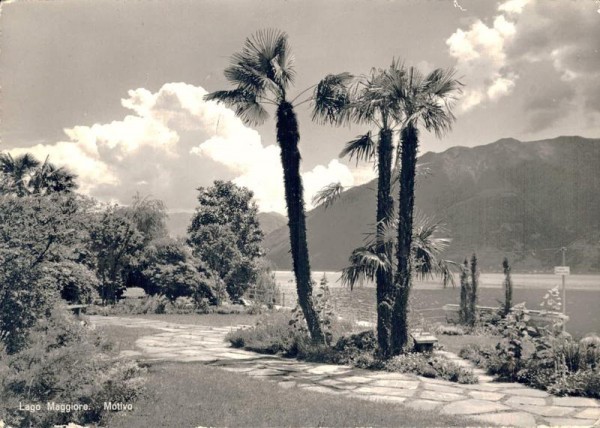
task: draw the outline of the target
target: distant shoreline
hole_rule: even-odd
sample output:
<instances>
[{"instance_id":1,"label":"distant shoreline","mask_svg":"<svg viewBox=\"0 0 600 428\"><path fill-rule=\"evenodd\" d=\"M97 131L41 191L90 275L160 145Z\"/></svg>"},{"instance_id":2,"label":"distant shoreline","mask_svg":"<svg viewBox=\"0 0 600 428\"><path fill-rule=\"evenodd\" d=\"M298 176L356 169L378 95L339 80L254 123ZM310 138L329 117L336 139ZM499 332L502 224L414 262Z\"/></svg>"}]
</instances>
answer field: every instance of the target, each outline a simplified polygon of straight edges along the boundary
<instances>
[{"instance_id":1,"label":"distant shoreline","mask_svg":"<svg viewBox=\"0 0 600 428\"><path fill-rule=\"evenodd\" d=\"M514 273L511 275L514 288L522 289L550 289L556 286L561 286L562 277L551 273L537 274ZM567 290L579 290L600 291L600 274L575 274L566 276L566 284ZM480 277L480 288L501 288L503 283L504 277L503 273L482 273ZM330 287L344 287L338 280L340 275L340 271L312 271L313 279L318 283L325 273ZM440 280L427 280L425 281L416 281L414 287L420 289L442 289L443 287ZM280 286L284 286L291 280L293 280L293 275L291 271L274 271L276 279ZM366 282L361 286L368 288L374 287L374 285ZM458 289L459 284L458 275L455 275L455 282ZM452 288L451 284L448 288Z\"/></svg>"}]
</instances>

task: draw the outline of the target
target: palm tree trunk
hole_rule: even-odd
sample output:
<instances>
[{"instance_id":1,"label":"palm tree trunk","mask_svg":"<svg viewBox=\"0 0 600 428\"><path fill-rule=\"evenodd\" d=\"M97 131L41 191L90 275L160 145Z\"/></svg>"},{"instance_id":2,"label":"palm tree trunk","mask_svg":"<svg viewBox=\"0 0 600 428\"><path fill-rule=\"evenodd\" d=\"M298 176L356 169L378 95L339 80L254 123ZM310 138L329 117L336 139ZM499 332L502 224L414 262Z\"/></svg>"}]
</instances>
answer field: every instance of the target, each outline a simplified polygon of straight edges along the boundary
<instances>
[{"instance_id":1,"label":"palm tree trunk","mask_svg":"<svg viewBox=\"0 0 600 428\"><path fill-rule=\"evenodd\" d=\"M300 174L300 154L298 149L299 135L297 119L292 105L286 101L282 101L277 110L277 140L281 150L281 158L284 175L285 196L289 223L290 240L293 263L293 268L297 286L298 301L304 315L312 340L316 343L325 343L325 337L322 330L317 312L315 310L312 297L312 285L307 242L302 180Z\"/></svg>"},{"instance_id":2,"label":"palm tree trunk","mask_svg":"<svg viewBox=\"0 0 600 428\"><path fill-rule=\"evenodd\" d=\"M392 354L397 356L408 342L408 303L411 284L411 254L413 221L415 180L418 143L418 131L411 122L401 131L401 161L399 203L399 217L397 251L397 270L394 282L396 293L392 318L392 335L391 340Z\"/></svg>"},{"instance_id":3,"label":"palm tree trunk","mask_svg":"<svg viewBox=\"0 0 600 428\"><path fill-rule=\"evenodd\" d=\"M388 128L382 128L380 131L378 149L378 187L377 192L376 235L377 255L386 253L385 236L384 237L385 223L391 213L393 202L391 194L391 172L393 147L392 142L392 131ZM393 293L393 275L391 267L388 271L378 270L376 277L377 307L377 330L379 350L383 357L389 356L392 317ZM391 265L391 253L386 255Z\"/></svg>"}]
</instances>

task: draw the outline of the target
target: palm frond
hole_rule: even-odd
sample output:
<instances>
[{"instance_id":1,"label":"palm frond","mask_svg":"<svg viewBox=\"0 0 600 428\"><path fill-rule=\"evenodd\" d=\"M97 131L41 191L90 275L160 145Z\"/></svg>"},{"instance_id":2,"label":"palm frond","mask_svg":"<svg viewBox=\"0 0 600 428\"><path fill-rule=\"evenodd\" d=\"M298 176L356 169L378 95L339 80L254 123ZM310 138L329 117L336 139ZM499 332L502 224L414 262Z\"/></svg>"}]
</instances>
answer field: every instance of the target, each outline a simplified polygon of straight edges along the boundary
<instances>
[{"instance_id":1,"label":"palm frond","mask_svg":"<svg viewBox=\"0 0 600 428\"><path fill-rule=\"evenodd\" d=\"M342 284L349 286L351 290L358 284L365 280L374 281L378 271L388 272L392 267L389 258L384 254L376 254L371 248L361 247L354 250L349 259L350 265L342 270L341 280Z\"/></svg>"},{"instance_id":2,"label":"palm frond","mask_svg":"<svg viewBox=\"0 0 600 428\"><path fill-rule=\"evenodd\" d=\"M338 74L332 74L328 75L317 84L313 96L313 112L312 117L313 121L323 124L343 124L348 120L349 114L349 107L351 103L350 92L350 84L354 77L348 73L342 73Z\"/></svg>"},{"instance_id":3,"label":"palm frond","mask_svg":"<svg viewBox=\"0 0 600 428\"><path fill-rule=\"evenodd\" d=\"M312 199L312 204L315 206L322 206L326 209L338 200L345 189L340 182L335 182L329 184L325 186L316 193Z\"/></svg>"},{"instance_id":4,"label":"palm frond","mask_svg":"<svg viewBox=\"0 0 600 428\"><path fill-rule=\"evenodd\" d=\"M265 122L268 117L268 114L266 110L260 103L255 93L239 88L232 90L226 90L216 91L205 95L204 99L208 101L215 101L220 102L234 109L237 115L247 124L252 125L259 125Z\"/></svg>"},{"instance_id":5,"label":"palm frond","mask_svg":"<svg viewBox=\"0 0 600 428\"><path fill-rule=\"evenodd\" d=\"M377 143L372 138L371 131L368 131L366 134L357 136L354 140L349 141L339 155L339 157L343 157L347 156L351 159L355 156L357 164L360 160L369 162L371 160L375 157L377 149Z\"/></svg>"}]
</instances>

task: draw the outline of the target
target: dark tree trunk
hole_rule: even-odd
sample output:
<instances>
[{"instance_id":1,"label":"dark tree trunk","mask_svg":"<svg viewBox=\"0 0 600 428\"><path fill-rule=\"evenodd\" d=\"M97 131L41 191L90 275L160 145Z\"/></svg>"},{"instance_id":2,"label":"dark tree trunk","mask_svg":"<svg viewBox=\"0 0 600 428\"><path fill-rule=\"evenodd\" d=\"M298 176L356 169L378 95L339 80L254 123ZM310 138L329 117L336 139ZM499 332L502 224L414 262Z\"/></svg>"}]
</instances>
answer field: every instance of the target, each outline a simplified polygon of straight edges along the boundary
<instances>
[{"instance_id":1,"label":"dark tree trunk","mask_svg":"<svg viewBox=\"0 0 600 428\"><path fill-rule=\"evenodd\" d=\"M325 343L325 338L320 323L318 315L315 310L312 297L312 285L307 242L302 180L300 174L300 154L298 148L299 136L297 119L292 106L288 101L282 101L277 110L277 138L281 151L281 158L284 175L285 196L289 223L290 240L293 263L293 268L297 286L298 301L305 317L312 340L317 343Z\"/></svg>"},{"instance_id":2,"label":"dark tree trunk","mask_svg":"<svg viewBox=\"0 0 600 428\"><path fill-rule=\"evenodd\" d=\"M408 305L411 283L411 254L413 223L415 176L416 172L418 141L418 130L410 123L401 131L401 161L399 203L399 215L397 253L397 270L394 281L396 295L392 317L392 324L391 351L394 356L400 353L408 341Z\"/></svg>"},{"instance_id":3,"label":"dark tree trunk","mask_svg":"<svg viewBox=\"0 0 600 428\"><path fill-rule=\"evenodd\" d=\"M391 214L393 203L391 192L392 154L393 150L392 139L392 132L388 127L380 130L378 149L378 176L376 224L377 224L376 236L377 254L385 253L391 265L392 254L386 249L384 231L385 233L385 223ZM379 350L383 357L389 356L390 350L391 320L393 300L393 273L391 268L387 271L378 271L376 277L377 307L377 330Z\"/></svg>"}]
</instances>

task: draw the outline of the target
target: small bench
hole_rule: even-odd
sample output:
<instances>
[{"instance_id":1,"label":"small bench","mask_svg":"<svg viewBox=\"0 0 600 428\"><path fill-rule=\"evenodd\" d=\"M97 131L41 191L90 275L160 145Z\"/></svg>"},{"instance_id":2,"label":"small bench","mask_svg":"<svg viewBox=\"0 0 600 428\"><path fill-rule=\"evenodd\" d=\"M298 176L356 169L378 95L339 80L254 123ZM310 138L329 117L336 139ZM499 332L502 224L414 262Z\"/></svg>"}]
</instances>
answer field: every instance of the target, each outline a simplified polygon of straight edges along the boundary
<instances>
[{"instance_id":1,"label":"small bench","mask_svg":"<svg viewBox=\"0 0 600 428\"><path fill-rule=\"evenodd\" d=\"M424 333L423 334L413 333L411 335L414 341L414 345L415 351L420 352L429 352L433 351L434 346L438 343L438 339L434 336L430 334Z\"/></svg>"},{"instance_id":2,"label":"small bench","mask_svg":"<svg viewBox=\"0 0 600 428\"><path fill-rule=\"evenodd\" d=\"M68 305L67 308L72 311L74 315L78 317L80 316L82 312L85 312L85 309L90 305L84 304L77 304L73 305Z\"/></svg>"}]
</instances>

